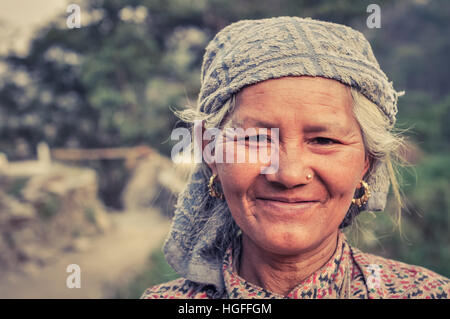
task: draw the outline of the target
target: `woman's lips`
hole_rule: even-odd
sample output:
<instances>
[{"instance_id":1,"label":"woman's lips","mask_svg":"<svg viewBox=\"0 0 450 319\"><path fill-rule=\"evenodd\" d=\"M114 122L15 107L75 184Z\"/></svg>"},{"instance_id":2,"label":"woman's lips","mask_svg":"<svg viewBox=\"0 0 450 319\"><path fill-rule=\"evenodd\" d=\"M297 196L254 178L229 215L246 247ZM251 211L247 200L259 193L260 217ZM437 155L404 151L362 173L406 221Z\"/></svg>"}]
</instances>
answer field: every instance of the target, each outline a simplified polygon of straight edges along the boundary
<instances>
[{"instance_id":1,"label":"woman's lips","mask_svg":"<svg viewBox=\"0 0 450 319\"><path fill-rule=\"evenodd\" d=\"M264 209L269 211L270 213L293 214L297 214L308 211L313 208L316 208L320 201L302 201L292 202L275 200L271 199L267 199L257 198L256 201L258 205Z\"/></svg>"}]
</instances>

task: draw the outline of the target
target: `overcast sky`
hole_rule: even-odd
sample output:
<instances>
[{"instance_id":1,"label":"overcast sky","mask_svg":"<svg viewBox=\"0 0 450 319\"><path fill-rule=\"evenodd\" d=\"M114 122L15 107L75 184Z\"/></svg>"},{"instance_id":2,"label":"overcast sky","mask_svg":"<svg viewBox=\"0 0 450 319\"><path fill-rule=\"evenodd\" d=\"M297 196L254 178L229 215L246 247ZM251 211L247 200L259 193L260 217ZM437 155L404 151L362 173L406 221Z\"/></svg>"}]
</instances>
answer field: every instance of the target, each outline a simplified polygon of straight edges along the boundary
<instances>
[{"instance_id":1,"label":"overcast sky","mask_svg":"<svg viewBox=\"0 0 450 319\"><path fill-rule=\"evenodd\" d=\"M65 0L0 0L0 53L4 53L12 49L22 53L26 52L28 45L30 39L39 27L45 26L52 18L60 14L65 14L67 5L71 1Z\"/></svg>"}]
</instances>

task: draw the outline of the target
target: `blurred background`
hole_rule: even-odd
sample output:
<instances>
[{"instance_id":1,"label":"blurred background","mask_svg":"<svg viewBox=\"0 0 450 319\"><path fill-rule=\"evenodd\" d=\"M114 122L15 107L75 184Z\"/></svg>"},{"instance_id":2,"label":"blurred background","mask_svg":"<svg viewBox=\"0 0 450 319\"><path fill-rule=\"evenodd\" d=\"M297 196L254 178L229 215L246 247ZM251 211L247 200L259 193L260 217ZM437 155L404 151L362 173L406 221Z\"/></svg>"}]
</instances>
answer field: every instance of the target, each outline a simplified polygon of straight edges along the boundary
<instances>
[{"instance_id":1,"label":"blurred background","mask_svg":"<svg viewBox=\"0 0 450 319\"><path fill-rule=\"evenodd\" d=\"M288 15L316 18L349 25L366 35L383 70L393 82L397 91L406 90L406 95L399 100L398 127L405 130L415 148L409 155L414 168L401 169L406 206L403 212L401 232L397 226L393 206L389 202L385 212L360 214L356 227L347 230L349 237L362 250L408 263L423 266L450 278L450 218L450 62L450 2L445 0L375 1L381 9L381 28L368 28L366 21L368 17L367 6L374 1L272 0L231 1L227 0L71 0L0 0L0 298L138 298L148 286L176 278L161 253L162 243L169 229L175 195L183 186L189 169L189 164L175 165L170 158L172 128L183 126L171 111L195 105L200 83L200 67L205 46L220 29L236 20ZM81 269L81 288L68 289L66 266L77 263ZM76 10L68 8L71 3L80 7L80 28L74 28Z\"/></svg>"}]
</instances>

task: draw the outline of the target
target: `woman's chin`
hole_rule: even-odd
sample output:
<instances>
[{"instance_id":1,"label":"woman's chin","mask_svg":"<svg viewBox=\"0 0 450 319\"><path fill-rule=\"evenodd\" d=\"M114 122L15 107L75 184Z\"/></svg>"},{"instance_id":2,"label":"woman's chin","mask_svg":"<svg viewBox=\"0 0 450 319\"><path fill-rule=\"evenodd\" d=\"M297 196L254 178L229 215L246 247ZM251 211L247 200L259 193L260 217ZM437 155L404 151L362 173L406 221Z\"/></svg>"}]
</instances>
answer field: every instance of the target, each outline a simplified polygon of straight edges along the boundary
<instances>
[{"instance_id":1,"label":"woman's chin","mask_svg":"<svg viewBox=\"0 0 450 319\"><path fill-rule=\"evenodd\" d=\"M300 227L289 227L289 229L281 229L275 225L270 228L265 230L261 229L257 233L252 235L252 241L258 246L268 252L279 255L297 255L308 251L314 249L320 240L318 234L313 231Z\"/></svg>"}]
</instances>

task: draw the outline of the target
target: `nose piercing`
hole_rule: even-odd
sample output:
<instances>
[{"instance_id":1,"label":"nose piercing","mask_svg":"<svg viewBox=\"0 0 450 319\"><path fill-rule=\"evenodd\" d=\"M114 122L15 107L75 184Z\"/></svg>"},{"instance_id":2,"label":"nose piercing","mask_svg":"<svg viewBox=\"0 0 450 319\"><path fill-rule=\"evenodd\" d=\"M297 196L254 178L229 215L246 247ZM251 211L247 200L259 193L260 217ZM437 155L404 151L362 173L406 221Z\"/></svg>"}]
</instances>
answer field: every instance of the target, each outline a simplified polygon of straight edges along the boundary
<instances>
[{"instance_id":1,"label":"nose piercing","mask_svg":"<svg viewBox=\"0 0 450 319\"><path fill-rule=\"evenodd\" d=\"M306 176L307 180L311 180L312 178L312 174L309 174Z\"/></svg>"}]
</instances>

